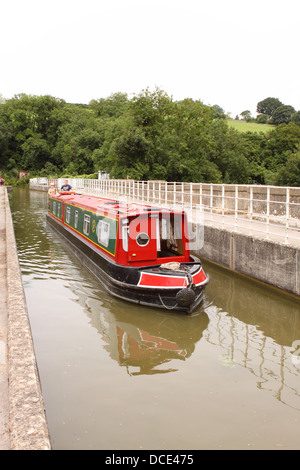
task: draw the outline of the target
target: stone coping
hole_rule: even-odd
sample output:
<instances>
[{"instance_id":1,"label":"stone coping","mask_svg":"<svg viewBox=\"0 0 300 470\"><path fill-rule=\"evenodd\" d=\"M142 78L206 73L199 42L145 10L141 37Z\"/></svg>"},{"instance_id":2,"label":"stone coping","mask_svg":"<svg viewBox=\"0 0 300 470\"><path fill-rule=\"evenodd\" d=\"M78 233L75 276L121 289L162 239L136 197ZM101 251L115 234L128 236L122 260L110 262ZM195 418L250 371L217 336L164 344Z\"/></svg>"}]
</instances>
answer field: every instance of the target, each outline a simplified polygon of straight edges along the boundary
<instances>
[{"instance_id":1,"label":"stone coping","mask_svg":"<svg viewBox=\"0 0 300 470\"><path fill-rule=\"evenodd\" d=\"M50 450L51 446L39 377L27 307L22 280L10 208L6 190L5 191L6 242L7 258L7 332L9 399L9 429L11 450Z\"/></svg>"}]
</instances>

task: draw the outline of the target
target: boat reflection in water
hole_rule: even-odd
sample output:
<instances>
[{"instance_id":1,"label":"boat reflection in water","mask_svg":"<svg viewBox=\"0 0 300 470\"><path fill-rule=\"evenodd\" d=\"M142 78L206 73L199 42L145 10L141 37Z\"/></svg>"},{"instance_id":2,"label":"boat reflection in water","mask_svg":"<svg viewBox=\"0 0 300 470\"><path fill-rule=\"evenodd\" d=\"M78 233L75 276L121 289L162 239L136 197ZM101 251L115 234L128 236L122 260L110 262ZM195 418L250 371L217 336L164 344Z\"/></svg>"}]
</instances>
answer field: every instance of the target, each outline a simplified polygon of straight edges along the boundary
<instances>
[{"instance_id":1,"label":"boat reflection in water","mask_svg":"<svg viewBox=\"0 0 300 470\"><path fill-rule=\"evenodd\" d=\"M201 339L204 330L208 324L208 318L205 314L198 319L198 325L193 337L186 335L181 337L178 333L177 324L172 328L168 321L162 322L158 333L155 323L152 329L149 323L136 325L130 322L130 317L128 317L126 322L119 320L115 317L110 324L109 336L111 341L109 346L111 358L118 362L121 366L125 366L130 375L153 374L162 374L179 370L175 368L161 368L160 366L169 362L173 359L184 360L191 356L195 348L195 343Z\"/></svg>"},{"instance_id":2,"label":"boat reflection in water","mask_svg":"<svg viewBox=\"0 0 300 470\"><path fill-rule=\"evenodd\" d=\"M74 291L89 317L92 325L100 334L105 344L105 348L113 360L126 369L131 376L161 374L181 370L180 364L176 369L176 360L184 361L192 356L198 342L202 339L204 348L209 344L217 348L220 354L219 359L225 366L246 368L253 376L258 389L270 392L281 402L296 410L300 410L299 397L295 381L299 373L299 366L292 361L293 346L295 339L300 338L300 327L299 304L292 299L286 298L284 305L279 294L258 284L249 282L225 272L221 273L211 264L210 269L214 281L213 302L211 302L210 291L204 296L202 308L196 316L188 317L170 312L162 312L145 307L131 306L112 299L103 291L95 292L94 305L87 308L87 297L78 293L78 284ZM99 297L103 303L99 310ZM251 302L255 294L256 303ZM224 296L224 290L228 295ZM206 358L211 361L211 357Z\"/></svg>"},{"instance_id":3,"label":"boat reflection in water","mask_svg":"<svg viewBox=\"0 0 300 470\"><path fill-rule=\"evenodd\" d=\"M145 307L128 305L121 301L113 300L113 307L112 301L108 294L102 291L101 295L103 304L100 310L93 307L86 308L86 297L82 296L78 299L80 303L84 302L86 311L91 321L92 326L96 328L105 343L104 347L112 359L127 370L129 375L143 375L164 374L177 371L173 364L169 367L164 366L174 360L186 361L193 354L196 344L202 337L204 332L208 326L209 319L206 313L200 309L200 314L190 317L186 317L176 313L168 313ZM203 309L206 301L204 296L203 303ZM79 295L78 288L75 295ZM94 301L99 302L99 298Z\"/></svg>"}]
</instances>

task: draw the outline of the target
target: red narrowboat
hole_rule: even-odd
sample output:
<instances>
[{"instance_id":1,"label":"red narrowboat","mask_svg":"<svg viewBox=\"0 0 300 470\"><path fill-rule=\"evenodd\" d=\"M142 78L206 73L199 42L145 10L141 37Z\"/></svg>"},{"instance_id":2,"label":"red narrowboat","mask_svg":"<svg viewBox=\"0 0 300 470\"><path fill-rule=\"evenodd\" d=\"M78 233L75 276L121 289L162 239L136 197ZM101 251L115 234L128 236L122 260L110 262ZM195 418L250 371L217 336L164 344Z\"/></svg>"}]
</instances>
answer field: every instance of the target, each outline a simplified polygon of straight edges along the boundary
<instances>
[{"instance_id":1,"label":"red narrowboat","mask_svg":"<svg viewBox=\"0 0 300 470\"><path fill-rule=\"evenodd\" d=\"M48 221L71 245L74 252L88 269L89 268L111 294L121 299L148 306L180 311L191 314L201 302L204 290L209 280L202 266L201 261L190 253L187 216L184 211L179 211L139 204L129 204L125 202L93 196L63 193L49 196Z\"/></svg>"}]
</instances>

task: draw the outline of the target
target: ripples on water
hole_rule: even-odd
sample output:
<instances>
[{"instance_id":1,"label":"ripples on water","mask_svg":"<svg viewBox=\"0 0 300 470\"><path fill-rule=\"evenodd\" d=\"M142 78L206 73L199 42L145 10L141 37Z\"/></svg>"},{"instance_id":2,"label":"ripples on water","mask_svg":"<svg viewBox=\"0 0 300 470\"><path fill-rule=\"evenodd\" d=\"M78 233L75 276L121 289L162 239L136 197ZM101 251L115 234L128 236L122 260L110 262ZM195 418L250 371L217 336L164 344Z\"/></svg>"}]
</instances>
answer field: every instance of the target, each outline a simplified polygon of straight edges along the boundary
<instances>
[{"instance_id":1,"label":"ripples on water","mask_svg":"<svg viewBox=\"0 0 300 470\"><path fill-rule=\"evenodd\" d=\"M32 196L29 201L27 196L25 205L23 200L24 211L13 211L13 218L18 249L20 264L25 284L31 282L31 279L45 279L52 278L67 280L69 275L68 270L63 267L70 262L67 255L64 253L59 244L55 243L56 235L48 229L45 217L45 206L40 207L39 203L39 198L37 198L36 204L31 204L32 212L27 209Z\"/></svg>"},{"instance_id":2,"label":"ripples on water","mask_svg":"<svg viewBox=\"0 0 300 470\"><path fill-rule=\"evenodd\" d=\"M11 203L19 256L51 436L54 448L151 449L250 448L299 448L298 438L300 401L299 392L300 357L297 348L300 344L300 315L299 302L277 292L207 264L211 280L202 305L192 318L129 304L113 298L102 289L97 281L79 262L67 246L46 224L47 194L15 189Z\"/></svg>"}]
</instances>

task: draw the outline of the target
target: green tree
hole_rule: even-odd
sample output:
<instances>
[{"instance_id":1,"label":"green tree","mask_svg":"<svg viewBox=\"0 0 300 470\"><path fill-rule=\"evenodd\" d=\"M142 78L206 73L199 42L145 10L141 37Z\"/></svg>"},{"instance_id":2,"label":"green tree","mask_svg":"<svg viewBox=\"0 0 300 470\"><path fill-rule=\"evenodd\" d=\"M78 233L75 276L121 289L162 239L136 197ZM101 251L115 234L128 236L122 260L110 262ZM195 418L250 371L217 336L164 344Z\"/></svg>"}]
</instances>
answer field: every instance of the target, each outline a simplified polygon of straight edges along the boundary
<instances>
[{"instance_id":1,"label":"green tree","mask_svg":"<svg viewBox=\"0 0 300 470\"><path fill-rule=\"evenodd\" d=\"M129 100L126 94L116 93L107 98L91 101L89 105L71 104L49 96L16 95L13 99L0 102L0 167L16 175L18 168L42 175L67 173L72 175L93 173L98 170L106 171L115 177L141 179L160 179L174 181L242 183L257 182L274 182L277 175L279 181L287 181L287 172L296 167L297 151L300 140L299 112L284 106L276 99L266 99L258 104L261 120L268 119L270 115L281 116L282 107L289 112L289 123L280 124L267 134L239 133L228 126L219 106L207 107L200 101L187 98L176 102L162 90L157 88L153 91L144 90Z\"/></svg>"},{"instance_id":2,"label":"green tree","mask_svg":"<svg viewBox=\"0 0 300 470\"><path fill-rule=\"evenodd\" d=\"M283 103L277 98L269 97L257 103L257 113L261 114L265 114L269 116L270 120L273 115L275 110L279 107L283 105Z\"/></svg>"},{"instance_id":3,"label":"green tree","mask_svg":"<svg viewBox=\"0 0 300 470\"><path fill-rule=\"evenodd\" d=\"M45 162L51 158L51 151L56 141L57 135L58 127L52 119L52 115L55 111L64 107L64 101L49 96L39 97L20 94L0 105L2 126L6 129L6 135L7 139L6 146L5 159L10 167L13 161L14 161L18 169L31 170L40 170Z\"/></svg>"},{"instance_id":4,"label":"green tree","mask_svg":"<svg viewBox=\"0 0 300 470\"><path fill-rule=\"evenodd\" d=\"M281 124L285 124L289 123L292 119L293 114L295 113L295 109L291 106L286 105L282 105L275 110L272 116L272 124L278 125Z\"/></svg>"},{"instance_id":5,"label":"green tree","mask_svg":"<svg viewBox=\"0 0 300 470\"><path fill-rule=\"evenodd\" d=\"M293 113L291 118L291 122L293 122L299 125L300 125L300 111L296 111L298 112Z\"/></svg>"},{"instance_id":6,"label":"green tree","mask_svg":"<svg viewBox=\"0 0 300 470\"><path fill-rule=\"evenodd\" d=\"M129 102L127 94L119 92L112 94L107 98L101 98L97 100L91 100L89 104L89 108L93 110L97 117L113 117L117 118L124 114L128 108Z\"/></svg>"},{"instance_id":7,"label":"green tree","mask_svg":"<svg viewBox=\"0 0 300 470\"><path fill-rule=\"evenodd\" d=\"M251 114L250 110L246 110L240 113L240 114L242 117L242 119L247 120L251 118Z\"/></svg>"},{"instance_id":8,"label":"green tree","mask_svg":"<svg viewBox=\"0 0 300 470\"><path fill-rule=\"evenodd\" d=\"M209 154L209 160L214 163L221 175L221 181L225 183L247 183L250 175L250 166L245 154L244 147L244 142L242 133L239 133L230 127L226 122L215 120L210 127L212 145Z\"/></svg>"},{"instance_id":9,"label":"green tree","mask_svg":"<svg viewBox=\"0 0 300 470\"><path fill-rule=\"evenodd\" d=\"M114 173L116 177L126 177L134 178L141 180L149 178L150 174L149 173L151 162L151 141L147 139L142 129L136 128L121 136L115 140L113 147L115 159L116 159Z\"/></svg>"},{"instance_id":10,"label":"green tree","mask_svg":"<svg viewBox=\"0 0 300 470\"><path fill-rule=\"evenodd\" d=\"M294 123L290 123L288 124L281 124L279 125L267 135L267 140L265 150L263 154L263 166L272 172L276 173L280 165L285 165L287 159L296 149L300 142L300 127Z\"/></svg>"},{"instance_id":11,"label":"green tree","mask_svg":"<svg viewBox=\"0 0 300 470\"><path fill-rule=\"evenodd\" d=\"M0 169L4 168L7 166L8 162L11 157L11 152L9 146L13 134L13 130L12 128L7 121L7 120L3 112L3 107L0 103Z\"/></svg>"},{"instance_id":12,"label":"green tree","mask_svg":"<svg viewBox=\"0 0 300 470\"><path fill-rule=\"evenodd\" d=\"M160 133L160 129L164 122L164 119L171 113L172 105L172 99L162 90L158 88L151 92L149 89L144 90L139 94L134 96L130 103L130 111L133 118L134 125L144 128L146 134L156 135Z\"/></svg>"},{"instance_id":13,"label":"green tree","mask_svg":"<svg viewBox=\"0 0 300 470\"><path fill-rule=\"evenodd\" d=\"M165 124L161 140L161 164L167 163L167 176L168 180L185 181L220 181L220 173L214 163L209 160L209 153L213 145L210 128L212 122L225 121L213 119L214 112L212 108L204 105L201 101L194 101L191 99L186 99L182 101L174 103L171 114L165 119Z\"/></svg>"},{"instance_id":14,"label":"green tree","mask_svg":"<svg viewBox=\"0 0 300 470\"><path fill-rule=\"evenodd\" d=\"M21 148L23 152L22 156L20 160L21 168L28 170L33 170L38 172L43 169L46 164L49 160L50 154L50 149L48 143L40 134L37 133L32 136L27 138L22 145Z\"/></svg>"},{"instance_id":15,"label":"green tree","mask_svg":"<svg viewBox=\"0 0 300 470\"><path fill-rule=\"evenodd\" d=\"M278 173L276 180L276 184L286 186L293 186L300 187L300 144L298 149L292 154L288 157L285 165L281 167Z\"/></svg>"},{"instance_id":16,"label":"green tree","mask_svg":"<svg viewBox=\"0 0 300 470\"><path fill-rule=\"evenodd\" d=\"M258 115L256 119L257 123L264 124L266 124L268 122L269 118L267 114L261 114L259 115Z\"/></svg>"},{"instance_id":17,"label":"green tree","mask_svg":"<svg viewBox=\"0 0 300 470\"><path fill-rule=\"evenodd\" d=\"M267 139L265 133L250 132L241 133L242 145L243 153L249 164L249 178L248 183L261 184L265 184L264 156L266 151Z\"/></svg>"},{"instance_id":18,"label":"green tree","mask_svg":"<svg viewBox=\"0 0 300 470\"><path fill-rule=\"evenodd\" d=\"M213 105L212 108L214 113L213 116L214 119L226 119L226 115L223 109L218 105Z\"/></svg>"}]
</instances>

